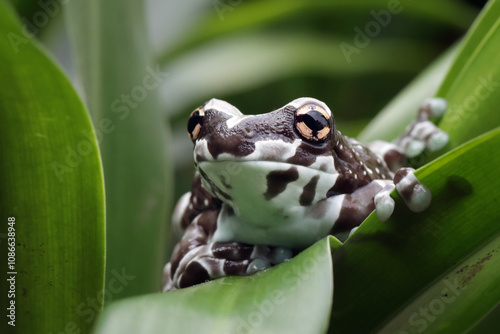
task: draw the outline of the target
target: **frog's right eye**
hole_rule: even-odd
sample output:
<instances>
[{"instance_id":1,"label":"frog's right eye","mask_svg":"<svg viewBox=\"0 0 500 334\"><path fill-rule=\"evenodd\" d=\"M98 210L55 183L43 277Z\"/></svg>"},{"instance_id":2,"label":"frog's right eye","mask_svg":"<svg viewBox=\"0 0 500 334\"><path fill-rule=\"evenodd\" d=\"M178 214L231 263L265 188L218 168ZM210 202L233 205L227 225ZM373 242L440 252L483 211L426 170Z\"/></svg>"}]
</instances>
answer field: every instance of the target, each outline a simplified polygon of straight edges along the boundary
<instances>
[{"instance_id":1,"label":"frog's right eye","mask_svg":"<svg viewBox=\"0 0 500 334\"><path fill-rule=\"evenodd\" d=\"M295 117L295 127L303 138L311 142L324 142L332 130L332 122L330 114L322 107L316 104L311 103L302 106L296 110Z\"/></svg>"},{"instance_id":2,"label":"frog's right eye","mask_svg":"<svg viewBox=\"0 0 500 334\"><path fill-rule=\"evenodd\" d=\"M192 112L188 121L188 123L187 128L189 136L194 143L198 137L202 127L203 121L205 115L203 107L199 107Z\"/></svg>"}]
</instances>

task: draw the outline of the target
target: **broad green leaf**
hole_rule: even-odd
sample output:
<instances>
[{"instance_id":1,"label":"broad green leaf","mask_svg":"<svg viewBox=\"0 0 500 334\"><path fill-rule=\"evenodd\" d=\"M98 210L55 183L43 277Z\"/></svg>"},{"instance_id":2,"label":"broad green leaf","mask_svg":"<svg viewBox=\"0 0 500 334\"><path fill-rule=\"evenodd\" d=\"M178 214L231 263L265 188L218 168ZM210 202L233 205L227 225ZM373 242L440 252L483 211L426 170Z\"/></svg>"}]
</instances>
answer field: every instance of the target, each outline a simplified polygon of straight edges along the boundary
<instances>
[{"instance_id":1,"label":"broad green leaf","mask_svg":"<svg viewBox=\"0 0 500 334\"><path fill-rule=\"evenodd\" d=\"M372 333L386 326L398 333L420 333L425 326L438 330L448 329L450 333L462 332L471 327L500 302L499 270L500 234L498 197L499 179L490 177L500 172L500 156L496 153L500 144L500 127L452 151L419 170L416 175L433 192L433 200L430 208L421 214L410 214L398 196L394 216L387 222L381 224L373 213L333 256L335 272L335 297L332 316L331 329L336 333Z\"/></svg>"},{"instance_id":2,"label":"broad green leaf","mask_svg":"<svg viewBox=\"0 0 500 334\"><path fill-rule=\"evenodd\" d=\"M161 294L143 296L117 302L105 310L97 325L96 333L110 334L145 333L271 333L326 333L333 294L333 277L331 252L340 247L340 242L331 236L321 240L291 260L268 270L246 277L227 277L189 288Z\"/></svg>"},{"instance_id":3,"label":"broad green leaf","mask_svg":"<svg viewBox=\"0 0 500 334\"><path fill-rule=\"evenodd\" d=\"M0 1L0 109L0 202L1 222L1 277L2 333L49 333L88 332L102 303L104 279L105 247L104 194L101 164L97 144L87 112L68 80L61 71L33 41L23 34L20 24L12 10L4 1ZM15 268L7 268L7 245L8 217L15 217ZM7 291L12 288L4 276L10 271L15 272L15 298L8 298ZM8 325L7 306L15 300L15 327Z\"/></svg>"},{"instance_id":4,"label":"broad green leaf","mask_svg":"<svg viewBox=\"0 0 500 334\"><path fill-rule=\"evenodd\" d=\"M500 102L500 62L497 57L500 52L500 1L493 0L488 3L467 34L455 60L451 67L449 72L437 94L439 96L445 97L449 102L449 109L439 126L450 135L450 142L448 148L453 148L475 137L500 125L500 114L497 109Z\"/></svg>"},{"instance_id":5,"label":"broad green leaf","mask_svg":"<svg viewBox=\"0 0 500 334\"><path fill-rule=\"evenodd\" d=\"M500 278L500 234L495 238L471 253L467 258L461 261L443 275L439 280L435 281L428 286L414 299L407 305L388 323L379 331L383 333L418 332L428 331L432 333L443 331L450 333L461 333L483 317L496 305L500 302L500 293L498 285ZM497 317L496 325L500 324Z\"/></svg>"},{"instance_id":6,"label":"broad green leaf","mask_svg":"<svg viewBox=\"0 0 500 334\"><path fill-rule=\"evenodd\" d=\"M434 96L436 92L447 73L451 63L456 55L458 44L448 50L423 71L406 87L383 109L376 116L363 130L357 137L360 140L366 142L377 140L383 140L390 141L398 137L417 115L417 111L422 102L427 98Z\"/></svg>"},{"instance_id":7,"label":"broad green leaf","mask_svg":"<svg viewBox=\"0 0 500 334\"><path fill-rule=\"evenodd\" d=\"M111 291L106 300L149 292L158 291L161 285L161 272L166 260L165 247L168 216L166 209L171 200L171 170L166 160L167 146L166 125L161 116L157 99L158 88L166 80L166 74L151 63L150 50L144 22L142 1L129 0L123 1L73 0L65 6L69 26L74 47L74 52L80 71L87 104L98 134L103 162L107 204L107 289ZM113 288L116 272L123 273L127 278L119 288Z\"/></svg>"}]
</instances>

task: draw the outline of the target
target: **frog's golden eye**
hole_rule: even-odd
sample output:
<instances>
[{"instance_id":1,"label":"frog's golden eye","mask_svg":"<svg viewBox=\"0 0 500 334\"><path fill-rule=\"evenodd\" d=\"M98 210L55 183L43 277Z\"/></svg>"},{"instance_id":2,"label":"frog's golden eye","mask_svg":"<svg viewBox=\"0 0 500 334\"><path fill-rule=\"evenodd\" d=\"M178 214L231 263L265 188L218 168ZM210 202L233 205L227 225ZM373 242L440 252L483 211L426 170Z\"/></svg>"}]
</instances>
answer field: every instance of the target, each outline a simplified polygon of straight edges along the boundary
<instances>
[{"instance_id":1,"label":"frog's golden eye","mask_svg":"<svg viewBox=\"0 0 500 334\"><path fill-rule=\"evenodd\" d=\"M204 115L205 115L203 107L199 107L192 112L189 118L187 128L190 139L194 142L195 142L199 135L203 121Z\"/></svg>"},{"instance_id":2,"label":"frog's golden eye","mask_svg":"<svg viewBox=\"0 0 500 334\"><path fill-rule=\"evenodd\" d=\"M331 131L331 115L323 108L315 104L307 104L297 109L295 116L295 126L301 136L310 141L320 142L326 139Z\"/></svg>"}]
</instances>

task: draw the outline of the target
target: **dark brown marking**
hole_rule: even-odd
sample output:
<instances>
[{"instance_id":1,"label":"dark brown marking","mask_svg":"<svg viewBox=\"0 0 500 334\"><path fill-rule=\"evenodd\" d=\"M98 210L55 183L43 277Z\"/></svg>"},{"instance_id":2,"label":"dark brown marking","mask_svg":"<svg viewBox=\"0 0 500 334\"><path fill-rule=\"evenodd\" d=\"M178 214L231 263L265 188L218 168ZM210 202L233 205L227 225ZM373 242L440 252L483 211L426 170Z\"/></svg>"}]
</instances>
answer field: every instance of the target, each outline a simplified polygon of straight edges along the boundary
<instances>
[{"instance_id":1,"label":"dark brown marking","mask_svg":"<svg viewBox=\"0 0 500 334\"><path fill-rule=\"evenodd\" d=\"M226 122L231 116L214 110L207 110L203 128L198 137L199 139L204 138L207 140L207 146L210 153L216 159L221 153L228 153L236 157L241 157L246 156L255 151L255 142L266 140L280 140L290 143L294 141L299 136L293 131L294 113L284 109L280 109L267 114L256 115L253 117L244 119L233 128L229 129Z\"/></svg>"},{"instance_id":2,"label":"dark brown marking","mask_svg":"<svg viewBox=\"0 0 500 334\"><path fill-rule=\"evenodd\" d=\"M284 191L289 183L297 180L299 176L298 171L296 167L291 167L290 169L283 171L274 171L270 172L267 176L267 190L264 195L267 200L269 200L275 197Z\"/></svg>"},{"instance_id":3,"label":"dark brown marking","mask_svg":"<svg viewBox=\"0 0 500 334\"><path fill-rule=\"evenodd\" d=\"M353 228L360 225L366 218L375 208L373 200L365 206L358 206L358 203L352 202L344 203L340 212L339 217L335 223L332 230L332 234L335 234L346 231L349 231Z\"/></svg>"},{"instance_id":4,"label":"dark brown marking","mask_svg":"<svg viewBox=\"0 0 500 334\"><path fill-rule=\"evenodd\" d=\"M207 271L199 262L193 261L186 268L180 280L179 285L180 288L184 288L210 280L210 277Z\"/></svg>"},{"instance_id":5,"label":"dark brown marking","mask_svg":"<svg viewBox=\"0 0 500 334\"><path fill-rule=\"evenodd\" d=\"M314 145L304 141L297 148L294 156L290 157L286 162L293 164L299 165L306 166L306 167L311 165L315 162L317 157L323 155L328 156L326 155L331 155L331 149L326 143L320 144L316 144Z\"/></svg>"},{"instance_id":6,"label":"dark brown marking","mask_svg":"<svg viewBox=\"0 0 500 334\"><path fill-rule=\"evenodd\" d=\"M249 263L248 261L238 261L226 260L224 263L223 270L226 275L245 275L248 267Z\"/></svg>"},{"instance_id":7,"label":"dark brown marking","mask_svg":"<svg viewBox=\"0 0 500 334\"><path fill-rule=\"evenodd\" d=\"M395 172L396 171L402 166L406 164L406 159L404 155L400 152L394 149L390 149L384 154L383 158L386 163L390 169L391 170Z\"/></svg>"},{"instance_id":8,"label":"dark brown marking","mask_svg":"<svg viewBox=\"0 0 500 334\"><path fill-rule=\"evenodd\" d=\"M405 201L405 202L410 203L411 199L415 192L415 188L420 185L416 180L415 182L411 182L408 186L404 187L404 189L398 189L399 194L402 196ZM411 171L411 169L407 168L401 168L395 175L393 181L396 186L405 178L407 178L407 177Z\"/></svg>"},{"instance_id":9,"label":"dark brown marking","mask_svg":"<svg viewBox=\"0 0 500 334\"><path fill-rule=\"evenodd\" d=\"M249 259L255 246L246 244L238 243L217 242L212 245L212 252L213 256L217 258L221 258L229 260L240 260Z\"/></svg>"},{"instance_id":10,"label":"dark brown marking","mask_svg":"<svg viewBox=\"0 0 500 334\"><path fill-rule=\"evenodd\" d=\"M373 153L368 147L352 139L338 135L338 143L334 146L333 151L334 161L336 169L339 174L335 184L328 192L328 197L339 194L349 194L377 179L390 179L391 173L386 164L377 162L378 156ZM379 173L375 172L378 167ZM368 169L373 172L369 173Z\"/></svg>"},{"instance_id":11,"label":"dark brown marking","mask_svg":"<svg viewBox=\"0 0 500 334\"><path fill-rule=\"evenodd\" d=\"M374 182L372 182L364 187L357 190L351 194L345 196L339 216L333 227L332 232L334 234L350 230L355 227L360 225L375 208L374 197L382 188L382 186Z\"/></svg>"},{"instance_id":12,"label":"dark brown marking","mask_svg":"<svg viewBox=\"0 0 500 334\"><path fill-rule=\"evenodd\" d=\"M319 175L316 175L305 185L302 193L300 197L299 202L301 206L306 206L311 205L312 202L315 196L316 189L317 183L319 179Z\"/></svg>"},{"instance_id":13,"label":"dark brown marking","mask_svg":"<svg viewBox=\"0 0 500 334\"><path fill-rule=\"evenodd\" d=\"M406 168L402 168L398 170L394 176L393 181L395 185L396 185L401 182L401 180L407 176L411 170L411 169Z\"/></svg>"}]
</instances>

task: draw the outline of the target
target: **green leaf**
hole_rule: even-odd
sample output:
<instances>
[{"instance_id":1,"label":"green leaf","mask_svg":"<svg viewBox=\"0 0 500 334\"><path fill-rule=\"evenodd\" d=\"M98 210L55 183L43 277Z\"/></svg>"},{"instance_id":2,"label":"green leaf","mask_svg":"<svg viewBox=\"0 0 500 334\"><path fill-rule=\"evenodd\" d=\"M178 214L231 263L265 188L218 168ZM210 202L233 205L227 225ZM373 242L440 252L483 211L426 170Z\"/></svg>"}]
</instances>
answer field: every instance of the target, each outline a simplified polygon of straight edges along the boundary
<instances>
[{"instance_id":1,"label":"green leaf","mask_svg":"<svg viewBox=\"0 0 500 334\"><path fill-rule=\"evenodd\" d=\"M1 277L2 333L35 333L88 332L102 301L104 280L105 245L104 194L101 164L96 141L87 112L68 80L61 71L33 41L22 33L21 26L12 10L4 1L0 1L0 98L0 194L1 224ZM15 268L7 268L7 245L8 217L15 217ZM15 298L8 298L7 291L13 288L7 281L5 275L10 271L15 272ZM15 300L15 327L7 325L7 306ZM87 305L88 299L97 304L96 309L92 309ZM80 316L82 311L90 312L84 317Z\"/></svg>"},{"instance_id":2,"label":"green leaf","mask_svg":"<svg viewBox=\"0 0 500 334\"><path fill-rule=\"evenodd\" d=\"M500 287L497 283L500 275L500 234L498 197L499 179L490 177L500 172L500 156L496 154L500 141L500 127L452 151L417 171L416 175L433 192L433 201L429 209L419 214L411 214L396 194L396 212L388 222L381 223L373 213L333 256L335 272L335 299L333 308L331 328L337 333L371 333L382 328L412 333L421 332L425 326L436 331L446 328L449 333L462 332L471 327L491 310L500 300Z\"/></svg>"},{"instance_id":3,"label":"green leaf","mask_svg":"<svg viewBox=\"0 0 500 334\"><path fill-rule=\"evenodd\" d=\"M326 237L291 260L268 270L246 277L227 277L192 287L163 294L149 295L117 302L105 310L97 325L96 333L114 334L141 333L246 333L254 332L263 333L325 333L327 328L333 293L333 285L331 252L340 247L340 242L332 237Z\"/></svg>"},{"instance_id":4,"label":"green leaf","mask_svg":"<svg viewBox=\"0 0 500 334\"><path fill-rule=\"evenodd\" d=\"M360 141L367 142L377 140L383 140L390 141L398 137L416 116L418 108L426 98L434 96L444 78L448 72L450 65L456 55L458 44L448 50L423 71L406 87L383 109L376 116L363 130L357 137Z\"/></svg>"},{"instance_id":5,"label":"green leaf","mask_svg":"<svg viewBox=\"0 0 500 334\"><path fill-rule=\"evenodd\" d=\"M447 99L449 103L449 109L439 126L450 135L449 150L475 137L500 125L500 114L497 109L500 102L500 63L497 58L500 51L500 1L494 0L488 3L467 34L455 60L451 67L449 72L437 94Z\"/></svg>"},{"instance_id":6,"label":"green leaf","mask_svg":"<svg viewBox=\"0 0 500 334\"><path fill-rule=\"evenodd\" d=\"M402 131L415 115L419 104L426 98L434 95L446 98L450 107L439 124L440 128L447 132L450 137L450 144L443 150L449 150L467 141L500 125L500 115L497 111L497 107L500 103L500 64L497 60L500 49L500 2L495 0L488 3L458 47L454 47L446 53L424 72L386 107L367 127L359 136L359 140L368 141L378 139L392 140ZM436 155L427 156L428 160ZM450 66L451 57L454 58ZM443 73L449 68L445 76Z\"/></svg>"},{"instance_id":7,"label":"green leaf","mask_svg":"<svg viewBox=\"0 0 500 334\"><path fill-rule=\"evenodd\" d=\"M167 204L171 202L171 169L167 162L167 127L161 116L158 104L158 88L166 79L166 74L151 63L150 50L144 23L142 1L129 0L123 1L73 0L65 6L76 58L80 71L87 104L99 135L106 187L107 209L107 288L110 292L106 301L127 296L156 291L161 287L162 268L166 262ZM129 278L120 287L116 287L116 273L123 273Z\"/></svg>"}]
</instances>

